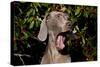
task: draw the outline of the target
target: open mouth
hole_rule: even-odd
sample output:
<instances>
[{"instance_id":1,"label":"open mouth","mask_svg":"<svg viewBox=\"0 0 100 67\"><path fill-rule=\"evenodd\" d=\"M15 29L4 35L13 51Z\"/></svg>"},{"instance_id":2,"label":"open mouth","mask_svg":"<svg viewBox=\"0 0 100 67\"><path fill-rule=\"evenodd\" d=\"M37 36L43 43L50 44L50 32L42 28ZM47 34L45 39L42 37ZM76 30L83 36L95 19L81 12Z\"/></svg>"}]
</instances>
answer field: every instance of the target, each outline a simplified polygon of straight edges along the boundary
<instances>
[{"instance_id":1,"label":"open mouth","mask_svg":"<svg viewBox=\"0 0 100 67\"><path fill-rule=\"evenodd\" d=\"M56 38L56 47L58 50L62 50L65 46L65 43L67 35L65 35L69 32L62 32L58 34Z\"/></svg>"}]
</instances>

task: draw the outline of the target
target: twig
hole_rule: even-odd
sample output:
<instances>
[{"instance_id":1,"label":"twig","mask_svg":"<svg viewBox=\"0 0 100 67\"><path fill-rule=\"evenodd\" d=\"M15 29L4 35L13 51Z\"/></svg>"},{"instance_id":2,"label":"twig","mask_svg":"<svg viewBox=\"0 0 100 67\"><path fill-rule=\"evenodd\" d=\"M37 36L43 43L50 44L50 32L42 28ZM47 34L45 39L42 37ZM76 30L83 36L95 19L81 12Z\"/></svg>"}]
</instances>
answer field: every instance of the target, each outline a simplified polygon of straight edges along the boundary
<instances>
[{"instance_id":1,"label":"twig","mask_svg":"<svg viewBox=\"0 0 100 67\"><path fill-rule=\"evenodd\" d=\"M23 65L25 65L24 61L21 57L23 56L30 57L32 56L25 54L14 54L14 56L18 56L22 62Z\"/></svg>"},{"instance_id":2,"label":"twig","mask_svg":"<svg viewBox=\"0 0 100 67\"><path fill-rule=\"evenodd\" d=\"M14 56L21 56L19 57L23 56L30 57L32 56L25 54L14 54Z\"/></svg>"},{"instance_id":3,"label":"twig","mask_svg":"<svg viewBox=\"0 0 100 67\"><path fill-rule=\"evenodd\" d=\"M20 57L22 56L19 56L20 60L21 60L23 65L25 65L25 64L22 58Z\"/></svg>"}]
</instances>

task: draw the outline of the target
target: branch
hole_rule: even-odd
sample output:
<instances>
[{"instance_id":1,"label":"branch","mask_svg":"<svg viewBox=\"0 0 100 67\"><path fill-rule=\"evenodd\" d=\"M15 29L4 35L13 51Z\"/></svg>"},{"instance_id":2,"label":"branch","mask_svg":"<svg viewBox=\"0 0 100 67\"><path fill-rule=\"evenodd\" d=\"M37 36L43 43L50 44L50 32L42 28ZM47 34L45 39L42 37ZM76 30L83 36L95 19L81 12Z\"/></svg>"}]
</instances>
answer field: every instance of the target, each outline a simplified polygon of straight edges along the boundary
<instances>
[{"instance_id":1,"label":"branch","mask_svg":"<svg viewBox=\"0 0 100 67\"><path fill-rule=\"evenodd\" d=\"M32 57L30 55L24 54L14 54L14 56L16 56L23 57L21 56Z\"/></svg>"}]
</instances>

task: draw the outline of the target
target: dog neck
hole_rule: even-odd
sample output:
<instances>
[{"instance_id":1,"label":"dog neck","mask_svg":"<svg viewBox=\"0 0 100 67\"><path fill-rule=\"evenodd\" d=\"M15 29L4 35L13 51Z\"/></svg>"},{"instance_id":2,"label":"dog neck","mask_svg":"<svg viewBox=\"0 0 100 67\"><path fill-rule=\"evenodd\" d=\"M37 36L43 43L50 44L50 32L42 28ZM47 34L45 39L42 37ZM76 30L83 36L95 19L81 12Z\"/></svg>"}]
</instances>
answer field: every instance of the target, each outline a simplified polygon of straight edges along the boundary
<instances>
[{"instance_id":1,"label":"dog neck","mask_svg":"<svg viewBox=\"0 0 100 67\"><path fill-rule=\"evenodd\" d=\"M48 51L50 51L53 56L55 55L59 55L59 53L56 47L56 38L57 34L56 36L53 32L50 32L49 36L48 47L47 46Z\"/></svg>"},{"instance_id":2,"label":"dog neck","mask_svg":"<svg viewBox=\"0 0 100 67\"><path fill-rule=\"evenodd\" d=\"M55 44L56 39L56 35L53 34L55 33L50 32L49 37L48 45L46 49L45 55L49 58L51 59L49 61L53 63L55 63L57 56L61 56L61 55L58 51Z\"/></svg>"},{"instance_id":3,"label":"dog neck","mask_svg":"<svg viewBox=\"0 0 100 67\"><path fill-rule=\"evenodd\" d=\"M69 55L63 55L60 53L59 52L57 48L56 47L56 37L57 35L52 32L49 32L49 40L48 38L49 42L48 40L48 45L46 49L46 51L42 59L42 60L41 64L54 63L59 63L70 62L71 60Z\"/></svg>"}]
</instances>

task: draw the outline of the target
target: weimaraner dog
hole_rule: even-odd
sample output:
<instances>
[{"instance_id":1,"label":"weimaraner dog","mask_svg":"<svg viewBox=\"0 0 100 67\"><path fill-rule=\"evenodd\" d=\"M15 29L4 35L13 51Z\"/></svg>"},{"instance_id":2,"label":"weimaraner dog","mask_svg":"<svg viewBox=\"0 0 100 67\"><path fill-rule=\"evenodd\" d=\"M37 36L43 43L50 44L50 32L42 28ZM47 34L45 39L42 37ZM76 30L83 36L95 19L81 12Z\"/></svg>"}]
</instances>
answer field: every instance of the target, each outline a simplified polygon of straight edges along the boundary
<instances>
[{"instance_id":1,"label":"weimaraner dog","mask_svg":"<svg viewBox=\"0 0 100 67\"><path fill-rule=\"evenodd\" d=\"M43 57L42 58L41 64L47 64L60 63L64 63L71 62L71 59L70 54L68 54L64 55L59 52L60 50L64 49L65 45L64 43L66 39L66 35L65 37L66 32L71 32L72 31L72 27L70 19L69 21L69 16L66 14L62 12L57 11L53 11L51 12L47 15L45 16L42 23L41 22L40 30L38 36L39 40L44 41L47 39L47 35L48 37L48 41L47 45L46 50Z\"/></svg>"}]
</instances>

